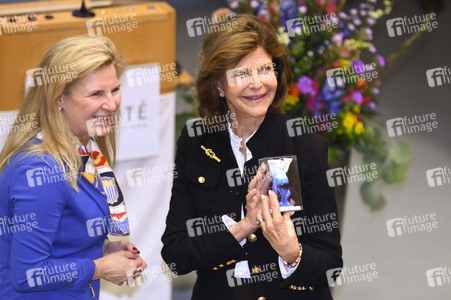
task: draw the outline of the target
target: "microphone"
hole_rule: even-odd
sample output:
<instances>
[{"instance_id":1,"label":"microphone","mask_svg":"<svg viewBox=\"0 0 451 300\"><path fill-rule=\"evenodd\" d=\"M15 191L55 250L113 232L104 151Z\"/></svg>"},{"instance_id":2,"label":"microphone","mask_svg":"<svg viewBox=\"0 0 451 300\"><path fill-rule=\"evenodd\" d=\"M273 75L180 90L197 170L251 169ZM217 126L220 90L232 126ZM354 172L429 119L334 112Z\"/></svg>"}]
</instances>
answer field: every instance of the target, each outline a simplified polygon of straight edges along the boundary
<instances>
[{"instance_id":1,"label":"microphone","mask_svg":"<svg viewBox=\"0 0 451 300\"><path fill-rule=\"evenodd\" d=\"M95 16L95 13L87 9L85 5L85 0L82 0L82 5L80 9L81 10L74 10L72 13L73 16L83 18L87 18Z\"/></svg>"}]
</instances>

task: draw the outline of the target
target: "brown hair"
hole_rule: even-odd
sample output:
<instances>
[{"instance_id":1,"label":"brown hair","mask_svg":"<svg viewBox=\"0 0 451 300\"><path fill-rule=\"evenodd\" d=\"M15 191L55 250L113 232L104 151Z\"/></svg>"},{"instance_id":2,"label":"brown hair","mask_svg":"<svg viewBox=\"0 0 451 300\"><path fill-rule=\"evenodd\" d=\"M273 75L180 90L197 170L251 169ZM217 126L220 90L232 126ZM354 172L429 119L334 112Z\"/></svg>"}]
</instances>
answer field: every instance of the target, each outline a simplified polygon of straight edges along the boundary
<instances>
[{"instance_id":1,"label":"brown hair","mask_svg":"<svg viewBox=\"0 0 451 300\"><path fill-rule=\"evenodd\" d=\"M254 16L245 14L241 14L234 17L228 18L224 21L214 25L221 29L227 28L229 30L213 30L204 37L196 82L196 88L197 94L195 100L195 104L196 110L200 117L211 117L215 115L223 115L227 113L227 105L224 99L221 98L217 89L217 83L223 79L227 70L232 68L237 65L242 58L254 51L257 47L261 46L273 59L277 76L278 85L274 99L269 108L274 114L281 114L288 90L293 78L287 57L288 51L286 46L278 41L276 30L268 23L259 19Z\"/></svg>"}]
</instances>

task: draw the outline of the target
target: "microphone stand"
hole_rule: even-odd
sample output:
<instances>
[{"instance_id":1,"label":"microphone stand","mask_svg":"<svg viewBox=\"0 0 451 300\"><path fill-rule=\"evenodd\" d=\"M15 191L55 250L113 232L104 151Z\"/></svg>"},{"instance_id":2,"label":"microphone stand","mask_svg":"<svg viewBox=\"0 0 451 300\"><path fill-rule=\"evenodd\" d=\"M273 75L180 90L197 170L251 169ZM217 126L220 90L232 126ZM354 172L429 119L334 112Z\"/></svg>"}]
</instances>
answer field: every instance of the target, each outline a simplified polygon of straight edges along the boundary
<instances>
[{"instance_id":1,"label":"microphone stand","mask_svg":"<svg viewBox=\"0 0 451 300\"><path fill-rule=\"evenodd\" d=\"M87 18L95 16L95 13L87 9L85 5L85 0L82 0L82 5L80 9L81 10L74 10L72 13L73 16L83 18Z\"/></svg>"}]
</instances>

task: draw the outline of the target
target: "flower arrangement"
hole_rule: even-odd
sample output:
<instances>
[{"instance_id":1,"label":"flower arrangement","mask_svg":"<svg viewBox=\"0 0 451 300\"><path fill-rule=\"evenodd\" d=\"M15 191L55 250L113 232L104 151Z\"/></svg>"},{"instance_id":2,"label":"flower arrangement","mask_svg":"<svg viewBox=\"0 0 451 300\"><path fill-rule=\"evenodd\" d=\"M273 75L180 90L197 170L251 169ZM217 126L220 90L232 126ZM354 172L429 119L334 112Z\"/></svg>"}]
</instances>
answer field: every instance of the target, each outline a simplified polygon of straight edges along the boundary
<instances>
[{"instance_id":1,"label":"flower arrangement","mask_svg":"<svg viewBox=\"0 0 451 300\"><path fill-rule=\"evenodd\" d=\"M284 109L288 116L305 118L315 124L318 132L329 139L331 146L329 153L329 162L333 164L341 161L344 155L354 148L363 154L364 163L375 163L379 175L376 180L366 181L361 185L361 194L364 201L373 209L381 208L385 202L379 187L381 179L387 183L397 183L403 181L407 173L406 163L411 155L408 144L400 142L389 146L381 135L382 127L372 119L377 113L377 104L376 97L379 93L379 77L388 64L383 56L379 55L372 41L372 26L383 16L390 13L392 5L391 0L383 0L382 4L375 0L368 0L347 12L343 11L344 1L324 0L228 0L230 9L238 13L250 13L272 24L278 32L279 40L287 45L294 79L294 83L290 86ZM406 42L395 56L399 56L416 37Z\"/></svg>"}]
</instances>

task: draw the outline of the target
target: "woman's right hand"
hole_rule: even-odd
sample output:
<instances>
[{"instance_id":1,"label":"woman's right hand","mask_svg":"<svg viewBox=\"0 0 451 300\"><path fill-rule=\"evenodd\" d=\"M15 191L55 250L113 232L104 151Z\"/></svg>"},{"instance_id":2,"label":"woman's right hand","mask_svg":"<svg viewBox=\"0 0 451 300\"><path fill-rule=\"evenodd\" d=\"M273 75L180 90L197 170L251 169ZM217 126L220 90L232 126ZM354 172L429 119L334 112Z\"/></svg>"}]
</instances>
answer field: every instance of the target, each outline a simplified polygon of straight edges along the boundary
<instances>
[{"instance_id":1,"label":"woman's right hand","mask_svg":"<svg viewBox=\"0 0 451 300\"><path fill-rule=\"evenodd\" d=\"M261 182L262 176L261 172L257 172L256 176L251 181L248 186L248 193L246 196L246 216L241 220L237 223L230 227L229 226L229 230L238 242L241 242L245 238L256 231L258 229L257 220L257 216L261 209Z\"/></svg>"},{"instance_id":2,"label":"woman's right hand","mask_svg":"<svg viewBox=\"0 0 451 300\"><path fill-rule=\"evenodd\" d=\"M127 282L136 272L140 273L143 271L141 267L140 269L141 261L136 259L140 256L136 253L133 253L129 251L122 250L108 254L94 261L96 268L93 280L96 280L101 278L111 282L120 286L125 282Z\"/></svg>"}]
</instances>

